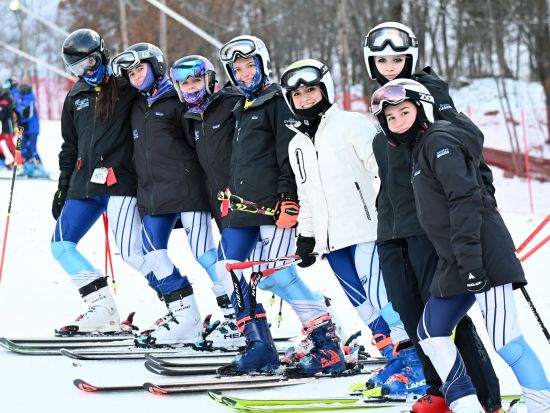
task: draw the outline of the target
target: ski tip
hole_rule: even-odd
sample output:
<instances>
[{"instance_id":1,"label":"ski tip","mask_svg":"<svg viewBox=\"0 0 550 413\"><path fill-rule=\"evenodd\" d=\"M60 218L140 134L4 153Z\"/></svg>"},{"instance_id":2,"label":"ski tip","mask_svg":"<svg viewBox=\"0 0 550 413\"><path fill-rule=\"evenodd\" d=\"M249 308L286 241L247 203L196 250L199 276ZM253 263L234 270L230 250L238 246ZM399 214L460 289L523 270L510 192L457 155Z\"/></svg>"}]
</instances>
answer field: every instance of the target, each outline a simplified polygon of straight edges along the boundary
<instances>
[{"instance_id":1,"label":"ski tip","mask_svg":"<svg viewBox=\"0 0 550 413\"><path fill-rule=\"evenodd\" d=\"M221 401L222 395L222 393L218 391L208 391L208 396L213 400L219 403L223 404L222 399Z\"/></svg>"},{"instance_id":2,"label":"ski tip","mask_svg":"<svg viewBox=\"0 0 550 413\"><path fill-rule=\"evenodd\" d=\"M239 405L238 404L234 399L223 396L221 396L221 401L224 405L232 407L235 406Z\"/></svg>"},{"instance_id":3,"label":"ski tip","mask_svg":"<svg viewBox=\"0 0 550 413\"><path fill-rule=\"evenodd\" d=\"M74 385L79 389L86 392L96 392L98 388L88 383L81 379L75 379L73 382Z\"/></svg>"},{"instance_id":4,"label":"ski tip","mask_svg":"<svg viewBox=\"0 0 550 413\"><path fill-rule=\"evenodd\" d=\"M164 395L168 393L166 390L152 383L148 382L147 382L143 384L144 389L153 394L162 395Z\"/></svg>"}]
</instances>

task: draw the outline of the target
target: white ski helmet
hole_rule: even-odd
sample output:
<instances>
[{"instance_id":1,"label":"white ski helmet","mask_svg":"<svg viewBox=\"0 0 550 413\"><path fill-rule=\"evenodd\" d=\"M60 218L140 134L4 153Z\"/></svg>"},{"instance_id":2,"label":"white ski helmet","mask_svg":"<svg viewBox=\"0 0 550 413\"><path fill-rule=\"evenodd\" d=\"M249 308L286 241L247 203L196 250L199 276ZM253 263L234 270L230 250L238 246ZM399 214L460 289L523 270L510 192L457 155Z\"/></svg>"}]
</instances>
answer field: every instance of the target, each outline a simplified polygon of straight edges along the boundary
<instances>
[{"instance_id":1,"label":"white ski helmet","mask_svg":"<svg viewBox=\"0 0 550 413\"><path fill-rule=\"evenodd\" d=\"M418 42L416 36L410 28L398 22L384 22L371 29L365 38L363 46L364 48L364 58L367 70L371 79L375 81L374 57L379 56L410 55L411 59L411 72L408 76L412 76L418 59Z\"/></svg>"},{"instance_id":2,"label":"white ski helmet","mask_svg":"<svg viewBox=\"0 0 550 413\"><path fill-rule=\"evenodd\" d=\"M312 86L313 85L320 85L323 93L331 105L333 104L335 99L334 90L334 83L328 66L321 62L313 59L304 59L292 63L283 73L281 77L281 86L284 91L284 96L290 109L294 112L294 107L290 93L302 85Z\"/></svg>"},{"instance_id":3,"label":"white ski helmet","mask_svg":"<svg viewBox=\"0 0 550 413\"><path fill-rule=\"evenodd\" d=\"M386 124L385 118L382 110L389 105L396 105L406 100L410 100L416 105L422 108L426 118L429 123L434 123L434 116L433 112L434 98L425 86L416 81L409 79L394 79L375 91L372 96L371 101L371 111L378 119L381 124Z\"/></svg>"},{"instance_id":4,"label":"white ski helmet","mask_svg":"<svg viewBox=\"0 0 550 413\"><path fill-rule=\"evenodd\" d=\"M233 85L238 86L232 70L230 66L238 57L248 58L249 57L258 56L261 62L263 75L268 76L272 73L270 59L268 51L263 41L257 37L250 35L242 35L236 37L224 44L220 50L220 59L229 78Z\"/></svg>"}]
</instances>

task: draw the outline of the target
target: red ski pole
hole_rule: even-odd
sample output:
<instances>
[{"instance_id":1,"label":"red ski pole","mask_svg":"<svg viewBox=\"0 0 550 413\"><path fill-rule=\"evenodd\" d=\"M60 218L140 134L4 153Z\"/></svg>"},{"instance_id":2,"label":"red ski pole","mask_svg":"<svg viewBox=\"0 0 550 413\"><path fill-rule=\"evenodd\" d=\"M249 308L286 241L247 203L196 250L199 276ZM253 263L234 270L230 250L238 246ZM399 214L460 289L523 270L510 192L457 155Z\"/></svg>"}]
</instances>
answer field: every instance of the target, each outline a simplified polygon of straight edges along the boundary
<instances>
[{"instance_id":1,"label":"red ski pole","mask_svg":"<svg viewBox=\"0 0 550 413\"><path fill-rule=\"evenodd\" d=\"M108 269L108 265L109 263L112 281L112 285L115 295L116 293L116 284L110 248L108 229L108 218L106 213L103 213L103 218L105 233L105 274L107 277Z\"/></svg>"},{"instance_id":2,"label":"red ski pole","mask_svg":"<svg viewBox=\"0 0 550 413\"><path fill-rule=\"evenodd\" d=\"M16 146L11 184L8 206L4 236L2 248L2 252L0 262L0 282L2 276L5 254L7 242L12 202L15 181L18 164L18 157L20 150L23 131L23 128L19 127L16 133L17 138L16 142Z\"/></svg>"},{"instance_id":3,"label":"red ski pole","mask_svg":"<svg viewBox=\"0 0 550 413\"><path fill-rule=\"evenodd\" d=\"M550 213L537 227L528 237L517 249L516 252L519 254L532 240L543 228L549 221L550 223Z\"/></svg>"}]
</instances>

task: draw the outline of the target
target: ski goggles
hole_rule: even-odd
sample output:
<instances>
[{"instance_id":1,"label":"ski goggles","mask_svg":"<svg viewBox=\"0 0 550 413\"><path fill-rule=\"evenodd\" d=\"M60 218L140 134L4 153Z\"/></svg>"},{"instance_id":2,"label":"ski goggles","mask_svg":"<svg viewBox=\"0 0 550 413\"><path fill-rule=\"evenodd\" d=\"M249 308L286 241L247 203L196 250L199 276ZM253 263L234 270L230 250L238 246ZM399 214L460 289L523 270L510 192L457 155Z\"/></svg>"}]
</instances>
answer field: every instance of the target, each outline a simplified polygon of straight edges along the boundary
<instances>
[{"instance_id":1,"label":"ski goggles","mask_svg":"<svg viewBox=\"0 0 550 413\"><path fill-rule=\"evenodd\" d=\"M224 64L233 63L238 55L239 56L245 58L253 56L257 50L256 45L254 41L250 39L239 39L230 42L226 44L221 48L220 53L220 59Z\"/></svg>"},{"instance_id":2,"label":"ski goggles","mask_svg":"<svg viewBox=\"0 0 550 413\"><path fill-rule=\"evenodd\" d=\"M170 71L171 78L175 81L179 82L183 82L190 77L196 78L202 76L206 75L206 68L204 62L201 60L197 59L195 60L191 60L180 63L178 65L171 68Z\"/></svg>"},{"instance_id":3,"label":"ski goggles","mask_svg":"<svg viewBox=\"0 0 550 413\"><path fill-rule=\"evenodd\" d=\"M320 83L322 78L328 71L328 67L324 64L320 69L316 67L310 66L306 66L294 69L291 70L284 74L281 80L281 85L284 89L288 90L292 90L297 89L301 84L309 86L315 85Z\"/></svg>"},{"instance_id":4,"label":"ski goggles","mask_svg":"<svg viewBox=\"0 0 550 413\"><path fill-rule=\"evenodd\" d=\"M387 85L375 91L371 99L371 107L372 113L376 115L380 114L384 107L388 105L396 105L411 97L407 94L407 90L403 87L399 85Z\"/></svg>"},{"instance_id":5,"label":"ski goggles","mask_svg":"<svg viewBox=\"0 0 550 413\"><path fill-rule=\"evenodd\" d=\"M132 51L123 52L114 57L111 63L112 70L114 75L118 77L122 76L122 71L127 71L132 69L136 67L140 64L142 59L145 59L154 56L148 51Z\"/></svg>"},{"instance_id":6,"label":"ski goggles","mask_svg":"<svg viewBox=\"0 0 550 413\"><path fill-rule=\"evenodd\" d=\"M396 52L405 52L411 47L418 47L418 43L416 39L412 37L406 32L400 29L391 27L385 27L373 31L365 37L364 46L369 48L373 52L383 51L388 44Z\"/></svg>"},{"instance_id":7,"label":"ski goggles","mask_svg":"<svg viewBox=\"0 0 550 413\"><path fill-rule=\"evenodd\" d=\"M98 68L102 61L102 57L100 52L96 51L77 61L67 66L72 73L76 76L82 76L89 71L94 72Z\"/></svg>"}]
</instances>

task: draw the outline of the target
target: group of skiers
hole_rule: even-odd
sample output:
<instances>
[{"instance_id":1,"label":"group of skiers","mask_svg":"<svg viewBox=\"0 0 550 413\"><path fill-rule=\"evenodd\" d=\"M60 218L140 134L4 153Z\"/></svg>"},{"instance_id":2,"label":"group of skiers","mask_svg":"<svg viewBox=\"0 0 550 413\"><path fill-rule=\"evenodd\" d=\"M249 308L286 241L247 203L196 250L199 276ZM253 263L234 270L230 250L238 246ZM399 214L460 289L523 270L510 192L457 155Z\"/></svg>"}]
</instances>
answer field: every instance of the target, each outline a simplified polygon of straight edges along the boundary
<instances>
[{"instance_id":1,"label":"group of skiers","mask_svg":"<svg viewBox=\"0 0 550 413\"><path fill-rule=\"evenodd\" d=\"M456 111L446 84L428 67L415 74L419 43L409 27L388 21L373 28L365 37L364 52L368 75L381 86L371 97L372 117L340 110L335 102L334 84L328 65L310 58L294 62L282 73L280 85L271 80L271 62L265 43L253 35L238 36L223 45L218 54L230 83L216 91L218 76L211 61L199 55L184 56L169 67L161 50L150 43L137 43L111 59L102 36L90 29L76 30L65 39L62 50L64 64L79 79L65 98L61 123L63 142L59 158L60 178L51 209L56 222L51 251L73 282L90 309L77 320L57 330L61 334L101 332L115 333L125 329L103 274L78 251L77 244L103 212L107 213L122 259L141 273L166 304L169 312L136 338L136 346L188 345L203 349L244 349L222 372L230 375L273 371L281 366L262 303L256 301L256 286L272 292L291 305L301 322L307 337L284 358L303 374L340 373L347 369L335 318L324 297L304 283L294 265L287 265L261 278L262 271L275 267L274 258L297 254L299 267L312 266L320 256L326 259L360 318L371 331L374 343L388 363L368 380L368 386L380 386L394 394L414 393L423 395L413 406L413 412L498 412L501 408L499 384L488 355L466 313L475 301L480 304L493 345L517 376L530 413L550 410L550 386L540 361L523 338L519 328L512 290L527 284L510 236L496 208L491 173L482 156L483 135L469 119ZM208 274L225 321L204 338L201 318L189 279L172 262L166 249L172 229L184 227L193 255ZM238 264L248 260L264 262L253 269L261 275L248 282ZM212 217L221 233L219 246L213 243ZM244 203L235 203L233 194Z\"/></svg>"},{"instance_id":2,"label":"group of skiers","mask_svg":"<svg viewBox=\"0 0 550 413\"><path fill-rule=\"evenodd\" d=\"M37 141L39 133L39 119L36 107L36 98L30 85L25 83L20 85L15 79L11 78L4 82L3 86L0 91L0 167L6 169L13 170L16 159L16 128L23 128L21 147L21 159L17 159L18 164L22 164L22 169L19 170L18 175L33 178L42 178L47 176L37 149Z\"/></svg>"}]
</instances>

